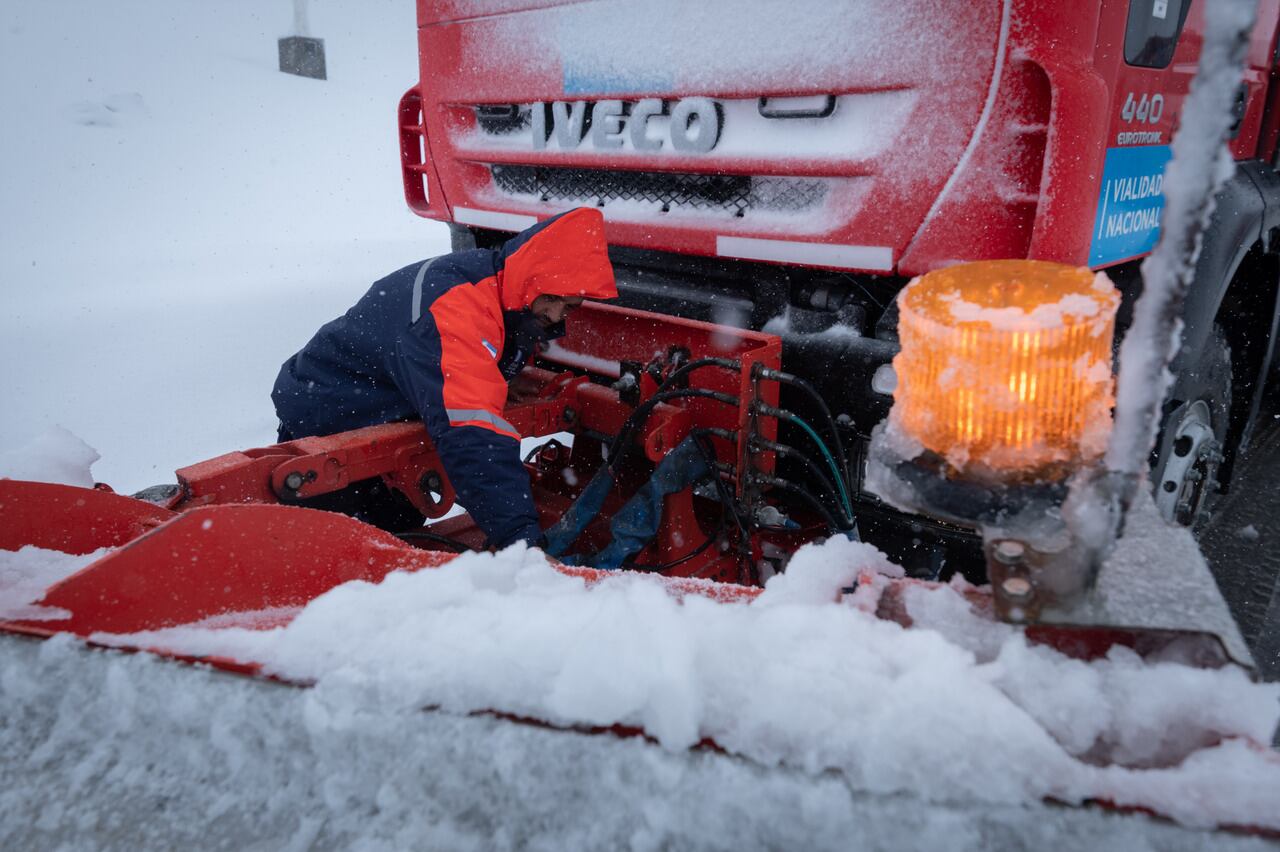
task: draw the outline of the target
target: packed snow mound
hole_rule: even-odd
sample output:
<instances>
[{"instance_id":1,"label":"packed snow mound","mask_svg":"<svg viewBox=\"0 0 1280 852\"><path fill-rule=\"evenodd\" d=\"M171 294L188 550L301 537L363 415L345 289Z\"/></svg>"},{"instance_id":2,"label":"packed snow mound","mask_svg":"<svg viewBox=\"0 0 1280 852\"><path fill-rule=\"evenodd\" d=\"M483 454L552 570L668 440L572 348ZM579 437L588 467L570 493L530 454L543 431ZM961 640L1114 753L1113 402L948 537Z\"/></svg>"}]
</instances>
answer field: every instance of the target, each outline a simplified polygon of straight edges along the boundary
<instances>
[{"instance_id":1,"label":"packed snow mound","mask_svg":"<svg viewBox=\"0 0 1280 852\"><path fill-rule=\"evenodd\" d=\"M1276 725L1280 685L1255 685L1239 669L1197 670L1171 664L1149 666L1121 649L1097 663L1080 662L1026 642L1023 633L969 616L960 588L940 587L911 602L920 624L910 631L836 599L858 570L885 561L868 545L835 540L805 549L753 604L723 604L691 595L679 601L649 576L621 573L594 586L555 570L539 551L516 546L497 554L465 554L437 570L390 574L382 583L350 582L314 600L287 626L264 630L186 626L126 636L94 635L97 642L262 662L267 674L314 685L341 714L433 707L457 714L491 710L568 727L622 726L641 729L668 750L685 750L706 739L764 766L791 766L810 773L837 771L857 790L880 794L909 793L929 800L1024 804L1050 798L1074 803L1100 797L1122 804L1153 807L1190 825L1263 824L1280 828L1280 760L1233 737L1267 741ZM1094 765L1098 758L1124 759L1131 767Z\"/></svg>"},{"instance_id":2,"label":"packed snow mound","mask_svg":"<svg viewBox=\"0 0 1280 852\"><path fill-rule=\"evenodd\" d=\"M63 484L90 488L95 484L90 467L101 458L99 453L81 439L63 427L54 425L43 430L27 443L13 450L0 453L0 478L5 478Z\"/></svg>"},{"instance_id":3,"label":"packed snow mound","mask_svg":"<svg viewBox=\"0 0 1280 852\"><path fill-rule=\"evenodd\" d=\"M41 643L9 639L0 646L0 849L182 848L227 849L661 850L787 849L895 852L1062 848L1126 852L1134 850L1260 852L1272 847L1263 839L1202 833L1144 817L1041 805L928 804L912 796L884 797L856 792L838 775L774 769L711 751L672 753L639 739L581 735L480 716L466 717L352 701L351 690L303 690L164 661L150 655L91 652L66 635Z\"/></svg>"},{"instance_id":4,"label":"packed snow mound","mask_svg":"<svg viewBox=\"0 0 1280 852\"><path fill-rule=\"evenodd\" d=\"M70 613L59 608L40 606L36 603L47 589L109 552L105 549L84 555L76 555L27 546L15 551L0 550L0 620L40 620L69 617Z\"/></svg>"}]
</instances>

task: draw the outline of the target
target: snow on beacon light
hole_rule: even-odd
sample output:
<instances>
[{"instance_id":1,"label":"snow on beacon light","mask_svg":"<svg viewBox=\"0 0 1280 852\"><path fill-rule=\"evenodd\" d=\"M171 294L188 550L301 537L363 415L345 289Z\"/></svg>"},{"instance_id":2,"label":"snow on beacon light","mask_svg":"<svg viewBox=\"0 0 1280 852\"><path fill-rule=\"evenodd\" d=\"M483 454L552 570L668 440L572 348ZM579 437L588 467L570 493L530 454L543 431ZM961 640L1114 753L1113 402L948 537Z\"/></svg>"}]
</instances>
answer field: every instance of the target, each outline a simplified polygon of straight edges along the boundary
<instances>
[{"instance_id":1,"label":"snow on beacon light","mask_svg":"<svg viewBox=\"0 0 1280 852\"><path fill-rule=\"evenodd\" d=\"M962 264L930 272L913 280L898 296L900 352L893 363L898 380L888 421L877 428L868 465L867 486L894 505L980 529L997 606L1001 615L1017 622L1036 618L1043 606L1076 600L1097 571L1092 554L1076 544L1060 513L1071 475L1100 461L1110 433L1113 398L1112 343L1119 293L1103 273L1046 261L1002 260Z\"/></svg>"},{"instance_id":2,"label":"snow on beacon light","mask_svg":"<svg viewBox=\"0 0 1280 852\"><path fill-rule=\"evenodd\" d=\"M1003 482L1032 481L1059 476L1102 455L1109 429L1112 400L1111 348L1119 294L1104 275L1080 268L1042 261L1008 260L970 263L934 271L912 281L899 295L901 352L893 361L898 380L891 417L898 428L946 461L953 474Z\"/></svg>"}]
</instances>

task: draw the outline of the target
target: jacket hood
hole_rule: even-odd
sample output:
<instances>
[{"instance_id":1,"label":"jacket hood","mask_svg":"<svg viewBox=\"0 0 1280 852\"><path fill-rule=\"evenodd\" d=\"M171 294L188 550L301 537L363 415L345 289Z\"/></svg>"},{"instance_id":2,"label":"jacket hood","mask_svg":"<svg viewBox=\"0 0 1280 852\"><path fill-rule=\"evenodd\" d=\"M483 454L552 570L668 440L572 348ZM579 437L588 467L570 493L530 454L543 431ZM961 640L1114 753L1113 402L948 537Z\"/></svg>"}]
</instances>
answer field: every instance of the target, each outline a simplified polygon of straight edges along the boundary
<instances>
[{"instance_id":1,"label":"jacket hood","mask_svg":"<svg viewBox=\"0 0 1280 852\"><path fill-rule=\"evenodd\" d=\"M603 215L594 208L575 208L529 228L509 240L497 252L499 289L503 310L525 310L540 295L610 299L618 296L612 267L607 254Z\"/></svg>"}]
</instances>

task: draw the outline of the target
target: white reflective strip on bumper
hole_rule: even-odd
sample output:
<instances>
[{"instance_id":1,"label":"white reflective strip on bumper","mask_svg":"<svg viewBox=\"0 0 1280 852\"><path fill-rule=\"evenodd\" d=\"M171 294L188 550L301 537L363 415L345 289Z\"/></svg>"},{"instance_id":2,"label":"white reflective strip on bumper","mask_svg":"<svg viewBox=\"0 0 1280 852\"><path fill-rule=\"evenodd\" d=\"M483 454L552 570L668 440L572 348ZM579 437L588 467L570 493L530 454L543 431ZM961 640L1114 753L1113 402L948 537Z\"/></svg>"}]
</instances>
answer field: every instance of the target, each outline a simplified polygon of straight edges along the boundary
<instances>
[{"instance_id":1,"label":"white reflective strip on bumper","mask_svg":"<svg viewBox=\"0 0 1280 852\"><path fill-rule=\"evenodd\" d=\"M723 236L717 236L717 255L745 259L795 263L862 270L891 271L893 267L892 249L884 246L870 246L816 243Z\"/></svg>"},{"instance_id":2,"label":"white reflective strip on bumper","mask_svg":"<svg viewBox=\"0 0 1280 852\"><path fill-rule=\"evenodd\" d=\"M537 218L533 216L481 210L454 206L453 211L454 220L458 223L515 232L522 231L537 224Z\"/></svg>"},{"instance_id":3,"label":"white reflective strip on bumper","mask_svg":"<svg viewBox=\"0 0 1280 852\"><path fill-rule=\"evenodd\" d=\"M515 435L520 434L510 423L486 410L472 410L446 409L446 415L452 423L472 421L484 422Z\"/></svg>"}]
</instances>

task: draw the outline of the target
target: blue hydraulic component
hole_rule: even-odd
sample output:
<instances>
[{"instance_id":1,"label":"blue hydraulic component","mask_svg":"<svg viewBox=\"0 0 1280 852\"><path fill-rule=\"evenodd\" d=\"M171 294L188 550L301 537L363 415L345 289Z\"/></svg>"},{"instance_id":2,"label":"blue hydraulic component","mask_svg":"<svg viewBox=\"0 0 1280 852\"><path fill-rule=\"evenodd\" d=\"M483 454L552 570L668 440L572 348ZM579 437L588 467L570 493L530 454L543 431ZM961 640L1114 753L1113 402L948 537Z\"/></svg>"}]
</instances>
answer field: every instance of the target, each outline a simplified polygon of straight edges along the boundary
<instances>
[{"instance_id":1,"label":"blue hydraulic component","mask_svg":"<svg viewBox=\"0 0 1280 852\"><path fill-rule=\"evenodd\" d=\"M563 555L586 527L599 513L614 481L608 465L601 468L558 522L545 531L547 553L569 565L588 565L597 569L612 570L620 568L626 559L644 548L656 534L662 518L664 498L710 476L713 472L695 437L689 436L664 457L648 480L615 514L610 523L612 538L609 544L594 556L586 554Z\"/></svg>"},{"instance_id":2,"label":"blue hydraulic component","mask_svg":"<svg viewBox=\"0 0 1280 852\"><path fill-rule=\"evenodd\" d=\"M611 468L607 465L603 465L560 519L543 533L546 541L545 552L549 555L560 559L568 564L577 564L572 557L562 558L565 553L587 526L600 512L604 501L615 483Z\"/></svg>"},{"instance_id":3,"label":"blue hydraulic component","mask_svg":"<svg viewBox=\"0 0 1280 852\"><path fill-rule=\"evenodd\" d=\"M650 478L615 515L610 524L612 541L589 561L592 568L611 570L621 567L626 558L640 551L656 534L662 518L664 496L676 493L709 476L712 472L695 437L689 436L664 457Z\"/></svg>"}]
</instances>

